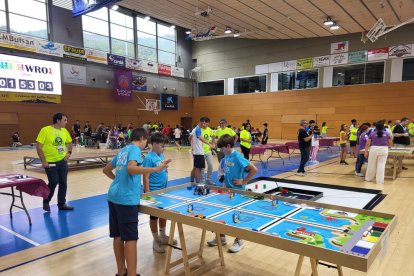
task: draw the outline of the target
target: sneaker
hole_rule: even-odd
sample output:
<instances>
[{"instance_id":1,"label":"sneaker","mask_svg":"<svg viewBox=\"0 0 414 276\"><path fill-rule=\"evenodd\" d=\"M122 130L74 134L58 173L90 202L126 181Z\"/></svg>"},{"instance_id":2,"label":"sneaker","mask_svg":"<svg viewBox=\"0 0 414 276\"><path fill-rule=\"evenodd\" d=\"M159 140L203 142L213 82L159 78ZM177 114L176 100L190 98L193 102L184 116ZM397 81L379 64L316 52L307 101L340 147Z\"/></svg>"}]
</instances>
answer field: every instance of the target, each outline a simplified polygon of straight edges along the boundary
<instances>
[{"instance_id":1,"label":"sneaker","mask_svg":"<svg viewBox=\"0 0 414 276\"><path fill-rule=\"evenodd\" d=\"M62 205L58 205L58 209L62 211L70 211L74 210L74 207L70 206L66 205L68 204L64 204Z\"/></svg>"},{"instance_id":2,"label":"sneaker","mask_svg":"<svg viewBox=\"0 0 414 276\"><path fill-rule=\"evenodd\" d=\"M213 240L207 241L207 244L212 247L215 246L217 246L217 243L216 238L211 239ZM227 244L226 237L222 236L221 237L221 241L222 245L226 245Z\"/></svg>"},{"instance_id":3,"label":"sneaker","mask_svg":"<svg viewBox=\"0 0 414 276\"><path fill-rule=\"evenodd\" d=\"M50 210L50 206L48 202L44 202L43 205L43 210L49 212L50 212L51 208Z\"/></svg>"},{"instance_id":4,"label":"sneaker","mask_svg":"<svg viewBox=\"0 0 414 276\"><path fill-rule=\"evenodd\" d=\"M361 173L355 172L355 175L360 177L364 177L365 175Z\"/></svg>"},{"instance_id":5,"label":"sneaker","mask_svg":"<svg viewBox=\"0 0 414 276\"><path fill-rule=\"evenodd\" d=\"M153 250L158 253L165 253L165 249L161 241L159 240L153 240Z\"/></svg>"},{"instance_id":6,"label":"sneaker","mask_svg":"<svg viewBox=\"0 0 414 276\"><path fill-rule=\"evenodd\" d=\"M237 253L238 252L242 249L243 249L244 245L243 241L240 239L235 239L233 245L229 248L229 252L233 253Z\"/></svg>"},{"instance_id":7,"label":"sneaker","mask_svg":"<svg viewBox=\"0 0 414 276\"><path fill-rule=\"evenodd\" d=\"M159 240L162 245L167 245L169 240L169 236L165 235L166 236L159 236L158 240ZM173 239L173 245L177 245L177 240L175 239Z\"/></svg>"},{"instance_id":8,"label":"sneaker","mask_svg":"<svg viewBox=\"0 0 414 276\"><path fill-rule=\"evenodd\" d=\"M295 175L303 177L305 176L305 173L301 172L297 172L296 174L295 172Z\"/></svg>"}]
</instances>

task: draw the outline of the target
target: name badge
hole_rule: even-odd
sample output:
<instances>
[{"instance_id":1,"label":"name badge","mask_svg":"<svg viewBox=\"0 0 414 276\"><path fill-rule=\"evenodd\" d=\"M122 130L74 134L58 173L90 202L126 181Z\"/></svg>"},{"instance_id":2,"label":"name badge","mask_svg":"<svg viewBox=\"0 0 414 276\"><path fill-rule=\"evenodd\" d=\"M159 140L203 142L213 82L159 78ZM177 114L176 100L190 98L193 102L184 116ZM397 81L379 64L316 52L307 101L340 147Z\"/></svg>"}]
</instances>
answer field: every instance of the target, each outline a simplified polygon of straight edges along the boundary
<instances>
[{"instance_id":1,"label":"name badge","mask_svg":"<svg viewBox=\"0 0 414 276\"><path fill-rule=\"evenodd\" d=\"M65 150L63 146L61 145L60 145L56 147L59 154L63 154Z\"/></svg>"}]
</instances>

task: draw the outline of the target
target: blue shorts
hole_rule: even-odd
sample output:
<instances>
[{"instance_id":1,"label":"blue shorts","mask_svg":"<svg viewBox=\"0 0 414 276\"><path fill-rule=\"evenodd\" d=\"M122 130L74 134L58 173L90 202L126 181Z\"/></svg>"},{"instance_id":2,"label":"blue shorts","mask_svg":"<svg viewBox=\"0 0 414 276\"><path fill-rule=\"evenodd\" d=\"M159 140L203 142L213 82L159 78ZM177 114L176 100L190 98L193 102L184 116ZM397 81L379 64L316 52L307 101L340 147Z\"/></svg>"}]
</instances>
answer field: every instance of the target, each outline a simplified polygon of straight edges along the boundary
<instances>
[{"instance_id":1,"label":"blue shorts","mask_svg":"<svg viewBox=\"0 0 414 276\"><path fill-rule=\"evenodd\" d=\"M121 241L127 241L138 240L138 214L139 206L133 205L122 205L118 204L108 201L109 211L109 227L110 237L121 237Z\"/></svg>"}]
</instances>

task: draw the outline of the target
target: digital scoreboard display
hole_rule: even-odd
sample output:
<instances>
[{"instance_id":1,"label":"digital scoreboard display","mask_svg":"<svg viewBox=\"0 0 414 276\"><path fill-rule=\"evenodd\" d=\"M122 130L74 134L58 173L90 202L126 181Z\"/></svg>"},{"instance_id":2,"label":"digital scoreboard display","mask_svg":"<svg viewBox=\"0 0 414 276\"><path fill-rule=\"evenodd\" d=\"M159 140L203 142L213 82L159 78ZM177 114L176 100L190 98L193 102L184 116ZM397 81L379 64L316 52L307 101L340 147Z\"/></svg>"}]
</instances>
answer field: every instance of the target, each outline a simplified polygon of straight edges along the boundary
<instances>
[{"instance_id":1,"label":"digital scoreboard display","mask_svg":"<svg viewBox=\"0 0 414 276\"><path fill-rule=\"evenodd\" d=\"M15 92L33 93L55 95L62 95L60 64L56 62L20 57L8 55L0 54L0 92Z\"/></svg>"}]
</instances>

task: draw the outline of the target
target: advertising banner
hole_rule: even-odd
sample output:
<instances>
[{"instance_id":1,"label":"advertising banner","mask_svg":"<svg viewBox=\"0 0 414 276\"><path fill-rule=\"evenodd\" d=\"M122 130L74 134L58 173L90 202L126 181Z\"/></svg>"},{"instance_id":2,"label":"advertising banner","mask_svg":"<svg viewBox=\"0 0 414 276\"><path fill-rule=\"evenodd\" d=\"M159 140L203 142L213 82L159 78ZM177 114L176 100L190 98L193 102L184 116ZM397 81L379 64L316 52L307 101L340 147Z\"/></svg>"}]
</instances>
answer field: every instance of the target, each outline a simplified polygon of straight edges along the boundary
<instances>
[{"instance_id":1,"label":"advertising banner","mask_svg":"<svg viewBox=\"0 0 414 276\"><path fill-rule=\"evenodd\" d=\"M0 102L17 102L38 103L55 103L53 104L61 103L61 96L59 95L33 94L34 93L14 93L8 92L6 93L0 92Z\"/></svg>"},{"instance_id":2,"label":"advertising banner","mask_svg":"<svg viewBox=\"0 0 414 276\"><path fill-rule=\"evenodd\" d=\"M5 32L0 31L0 47L10 48L20 50L27 51L36 52L37 39L24 36L16 34L12 34Z\"/></svg>"},{"instance_id":3,"label":"advertising banner","mask_svg":"<svg viewBox=\"0 0 414 276\"><path fill-rule=\"evenodd\" d=\"M37 53L53 56L59 57L63 57L63 44L58 43L50 41L42 40L37 40L37 45L36 43L37 49Z\"/></svg>"},{"instance_id":4,"label":"advertising banner","mask_svg":"<svg viewBox=\"0 0 414 276\"><path fill-rule=\"evenodd\" d=\"M330 60L330 64L331 66L336 65L347 64L348 62L348 53L341 53L339 54L331 55Z\"/></svg>"},{"instance_id":5,"label":"advertising banner","mask_svg":"<svg viewBox=\"0 0 414 276\"><path fill-rule=\"evenodd\" d=\"M113 66L125 68L125 57L117 55L111 54L108 53L107 56L108 65L113 65Z\"/></svg>"},{"instance_id":6,"label":"advertising banner","mask_svg":"<svg viewBox=\"0 0 414 276\"><path fill-rule=\"evenodd\" d=\"M119 69L115 69L115 98L117 101L130 102L133 100L132 93L132 84L133 80L132 71L128 70Z\"/></svg>"},{"instance_id":7,"label":"advertising banner","mask_svg":"<svg viewBox=\"0 0 414 276\"><path fill-rule=\"evenodd\" d=\"M313 66L313 58L302 58L297 60L297 64L296 69L311 69Z\"/></svg>"},{"instance_id":8,"label":"advertising banner","mask_svg":"<svg viewBox=\"0 0 414 276\"><path fill-rule=\"evenodd\" d=\"M389 47L389 58L399 58L403 57L410 56L414 55L412 47L412 44L408 44L404 45L394 46Z\"/></svg>"},{"instance_id":9,"label":"advertising banner","mask_svg":"<svg viewBox=\"0 0 414 276\"><path fill-rule=\"evenodd\" d=\"M184 78L185 77L185 73L184 68L183 68L172 66L171 69L171 74L172 76Z\"/></svg>"},{"instance_id":10,"label":"advertising banner","mask_svg":"<svg viewBox=\"0 0 414 276\"><path fill-rule=\"evenodd\" d=\"M67 83L76 84L86 85L86 68L87 67L83 66L68 64L62 64L63 78L63 82Z\"/></svg>"},{"instance_id":11,"label":"advertising banner","mask_svg":"<svg viewBox=\"0 0 414 276\"><path fill-rule=\"evenodd\" d=\"M147 91L147 78L144 76L136 74L133 74L133 80L132 84L134 92L135 91Z\"/></svg>"},{"instance_id":12,"label":"advertising banner","mask_svg":"<svg viewBox=\"0 0 414 276\"><path fill-rule=\"evenodd\" d=\"M368 51L364 50L362 51L349 52L348 57L348 63L357 63L366 62L367 60L368 55Z\"/></svg>"},{"instance_id":13,"label":"advertising banner","mask_svg":"<svg viewBox=\"0 0 414 276\"><path fill-rule=\"evenodd\" d=\"M388 57L389 48L387 47L383 47L385 48L380 48L369 50L368 51L368 61L372 61L381 60L387 59Z\"/></svg>"},{"instance_id":14,"label":"advertising banner","mask_svg":"<svg viewBox=\"0 0 414 276\"><path fill-rule=\"evenodd\" d=\"M161 94L161 110L178 110L179 103L179 99L178 95L172 94Z\"/></svg>"},{"instance_id":15,"label":"advertising banner","mask_svg":"<svg viewBox=\"0 0 414 276\"><path fill-rule=\"evenodd\" d=\"M349 45L349 41L343 41L339 42L331 43L331 54L334 54L348 52Z\"/></svg>"},{"instance_id":16,"label":"advertising banner","mask_svg":"<svg viewBox=\"0 0 414 276\"><path fill-rule=\"evenodd\" d=\"M329 55L325 55L325 56L314 57L313 60L313 67L316 68L328 66L330 65L330 57Z\"/></svg>"},{"instance_id":17,"label":"advertising banner","mask_svg":"<svg viewBox=\"0 0 414 276\"><path fill-rule=\"evenodd\" d=\"M63 57L66 58L74 59L84 61L86 61L86 53L85 49L68 45L63 45Z\"/></svg>"},{"instance_id":18,"label":"advertising banner","mask_svg":"<svg viewBox=\"0 0 414 276\"><path fill-rule=\"evenodd\" d=\"M284 61L282 65L282 71L291 71L296 70L297 62L296 60L293 60L289 61Z\"/></svg>"},{"instance_id":19,"label":"advertising banner","mask_svg":"<svg viewBox=\"0 0 414 276\"><path fill-rule=\"evenodd\" d=\"M129 58L126 58L125 61L125 67L128 69L138 71L142 71L142 60L137 60Z\"/></svg>"},{"instance_id":20,"label":"advertising banner","mask_svg":"<svg viewBox=\"0 0 414 276\"><path fill-rule=\"evenodd\" d=\"M162 75L171 76L171 66L160 64L158 64L158 74Z\"/></svg>"},{"instance_id":21,"label":"advertising banner","mask_svg":"<svg viewBox=\"0 0 414 276\"><path fill-rule=\"evenodd\" d=\"M107 59L107 53L105 52L100 51L91 49L86 49L86 55L87 61L103 64L108 64Z\"/></svg>"}]
</instances>

